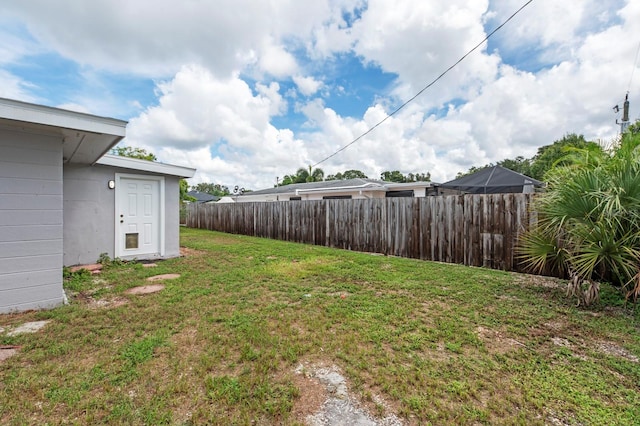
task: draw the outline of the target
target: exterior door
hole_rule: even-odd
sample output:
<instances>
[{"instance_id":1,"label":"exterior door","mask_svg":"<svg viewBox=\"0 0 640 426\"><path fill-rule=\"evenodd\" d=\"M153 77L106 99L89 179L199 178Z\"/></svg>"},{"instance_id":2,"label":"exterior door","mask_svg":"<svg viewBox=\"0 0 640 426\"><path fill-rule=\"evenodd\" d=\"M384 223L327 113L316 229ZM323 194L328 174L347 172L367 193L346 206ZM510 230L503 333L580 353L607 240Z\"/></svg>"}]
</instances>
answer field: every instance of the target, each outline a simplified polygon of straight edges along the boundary
<instances>
[{"instance_id":1,"label":"exterior door","mask_svg":"<svg viewBox=\"0 0 640 426\"><path fill-rule=\"evenodd\" d=\"M150 256L161 255L161 180L144 177L126 177L120 176L118 180L116 198L117 196L116 211L116 257L135 257L143 255Z\"/></svg>"}]
</instances>

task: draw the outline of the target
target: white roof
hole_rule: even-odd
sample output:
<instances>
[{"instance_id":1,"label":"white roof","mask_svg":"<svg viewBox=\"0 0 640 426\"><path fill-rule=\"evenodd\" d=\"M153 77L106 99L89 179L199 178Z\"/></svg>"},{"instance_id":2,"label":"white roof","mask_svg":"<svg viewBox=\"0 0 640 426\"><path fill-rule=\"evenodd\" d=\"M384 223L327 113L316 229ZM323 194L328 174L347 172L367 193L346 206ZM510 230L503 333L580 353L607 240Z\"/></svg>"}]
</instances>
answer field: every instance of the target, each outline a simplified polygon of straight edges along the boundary
<instances>
[{"instance_id":1,"label":"white roof","mask_svg":"<svg viewBox=\"0 0 640 426\"><path fill-rule=\"evenodd\" d=\"M187 167L168 164L126 157L106 154L96 162L96 164L148 172L167 175L177 176L183 178L189 178L194 176L196 169Z\"/></svg>"},{"instance_id":2,"label":"white roof","mask_svg":"<svg viewBox=\"0 0 640 426\"><path fill-rule=\"evenodd\" d=\"M127 122L115 119L22 102L4 98L0 98L0 124L11 127L17 127L21 130L59 135L63 138L63 162L70 163L93 164L121 140L125 135Z\"/></svg>"}]
</instances>

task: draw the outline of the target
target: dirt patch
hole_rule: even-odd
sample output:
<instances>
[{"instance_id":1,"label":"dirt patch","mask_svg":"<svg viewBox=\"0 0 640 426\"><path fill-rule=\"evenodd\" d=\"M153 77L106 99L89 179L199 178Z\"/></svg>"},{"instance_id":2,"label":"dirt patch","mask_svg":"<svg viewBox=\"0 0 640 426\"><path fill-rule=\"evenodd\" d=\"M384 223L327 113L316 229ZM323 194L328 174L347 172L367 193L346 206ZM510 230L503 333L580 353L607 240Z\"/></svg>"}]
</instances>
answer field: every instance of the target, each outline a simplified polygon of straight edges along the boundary
<instances>
[{"instance_id":1,"label":"dirt patch","mask_svg":"<svg viewBox=\"0 0 640 426\"><path fill-rule=\"evenodd\" d=\"M110 299L98 299L88 298L87 302L87 306L91 309L99 309L114 308L128 304L128 300L120 297L115 297Z\"/></svg>"},{"instance_id":2,"label":"dirt patch","mask_svg":"<svg viewBox=\"0 0 640 426\"><path fill-rule=\"evenodd\" d=\"M34 333L38 331L48 324L50 321L46 320L44 321L38 321L28 322L21 325L17 327L8 333L7 332L7 336L15 336L21 334L30 333Z\"/></svg>"},{"instance_id":3,"label":"dirt patch","mask_svg":"<svg viewBox=\"0 0 640 426\"><path fill-rule=\"evenodd\" d=\"M337 366L333 365L328 366L320 365L300 364L295 370L297 378L296 383L300 390L300 396L294 405L293 411L295 418L311 426L351 425L356 426L399 426L404 423L393 413L383 418L377 418L373 416L363 407L358 398L349 393L348 384ZM375 399L380 406L387 406L383 399L376 395Z\"/></svg>"},{"instance_id":4,"label":"dirt patch","mask_svg":"<svg viewBox=\"0 0 640 426\"><path fill-rule=\"evenodd\" d=\"M155 281L166 280L176 279L180 277L180 274L160 274L162 275L157 275L149 277L146 280L151 282Z\"/></svg>"},{"instance_id":5,"label":"dirt patch","mask_svg":"<svg viewBox=\"0 0 640 426\"><path fill-rule=\"evenodd\" d=\"M606 354L624 358L632 362L636 363L640 362L639 358L631 353L625 349L612 342L600 342L595 346L599 351Z\"/></svg>"},{"instance_id":6,"label":"dirt patch","mask_svg":"<svg viewBox=\"0 0 640 426\"><path fill-rule=\"evenodd\" d=\"M69 268L70 272L77 272L83 269L91 272L94 273L101 271L103 265L101 264L87 264L83 265L79 265L75 266Z\"/></svg>"},{"instance_id":7,"label":"dirt patch","mask_svg":"<svg viewBox=\"0 0 640 426\"><path fill-rule=\"evenodd\" d=\"M566 281L558 278L535 275L521 274L514 273L515 277L515 282L522 285L533 287L539 287L555 289L560 289L565 290L567 285Z\"/></svg>"},{"instance_id":8,"label":"dirt patch","mask_svg":"<svg viewBox=\"0 0 640 426\"><path fill-rule=\"evenodd\" d=\"M501 332L480 326L475 330L478 337L485 345L489 353L494 354L503 354L515 349L526 347L524 344L512 338L506 336Z\"/></svg>"},{"instance_id":9,"label":"dirt patch","mask_svg":"<svg viewBox=\"0 0 640 426\"><path fill-rule=\"evenodd\" d=\"M180 247L180 255L183 257L187 257L201 255L206 253L206 252L186 247Z\"/></svg>"},{"instance_id":10,"label":"dirt patch","mask_svg":"<svg viewBox=\"0 0 640 426\"><path fill-rule=\"evenodd\" d=\"M294 419L303 420L316 413L321 409L322 405L326 400L328 396L328 392L322 384L317 379L306 374L302 371L297 370L293 380L295 385L300 391L299 397L295 402L292 409L292 415Z\"/></svg>"},{"instance_id":11,"label":"dirt patch","mask_svg":"<svg viewBox=\"0 0 640 426\"><path fill-rule=\"evenodd\" d=\"M559 337L552 337L551 340L554 345L562 347L571 348L572 346L571 342L567 339Z\"/></svg>"},{"instance_id":12,"label":"dirt patch","mask_svg":"<svg viewBox=\"0 0 640 426\"><path fill-rule=\"evenodd\" d=\"M136 295L148 294L158 292L165 288L165 286L161 284L150 285L144 286L134 287L124 291L125 294Z\"/></svg>"}]
</instances>

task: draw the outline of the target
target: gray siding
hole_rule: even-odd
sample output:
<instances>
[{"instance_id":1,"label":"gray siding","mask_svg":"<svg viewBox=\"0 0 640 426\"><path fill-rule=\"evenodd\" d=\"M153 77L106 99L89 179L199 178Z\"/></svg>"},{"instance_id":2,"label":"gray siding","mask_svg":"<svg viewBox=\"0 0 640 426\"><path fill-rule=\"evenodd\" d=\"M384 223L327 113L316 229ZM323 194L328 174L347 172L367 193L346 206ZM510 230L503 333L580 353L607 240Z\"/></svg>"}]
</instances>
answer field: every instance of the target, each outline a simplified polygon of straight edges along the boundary
<instances>
[{"instance_id":1,"label":"gray siding","mask_svg":"<svg viewBox=\"0 0 640 426\"><path fill-rule=\"evenodd\" d=\"M63 229L62 138L55 136L0 129L0 231L0 313L32 309L56 307L64 302L64 296L62 285Z\"/></svg>"},{"instance_id":2,"label":"gray siding","mask_svg":"<svg viewBox=\"0 0 640 426\"><path fill-rule=\"evenodd\" d=\"M90 166L76 165L65 165L64 170L64 265L68 266L80 264L94 263L102 253L107 253L108 257L114 258L115 242L115 191L108 188L107 184L109 180L115 180L115 174L120 173L144 176L158 176L155 174L101 165ZM179 256L179 178L165 175L165 258ZM136 256L141 260L145 256Z\"/></svg>"},{"instance_id":3,"label":"gray siding","mask_svg":"<svg viewBox=\"0 0 640 426\"><path fill-rule=\"evenodd\" d=\"M175 177L167 176L165 180L165 258L176 257L180 255L179 226L179 178Z\"/></svg>"},{"instance_id":4,"label":"gray siding","mask_svg":"<svg viewBox=\"0 0 640 426\"><path fill-rule=\"evenodd\" d=\"M99 166L77 165L64 165L64 266L95 263L101 253L106 253L112 258L114 254L114 240L115 232L114 227L115 191L108 188L107 183L110 179L114 179L115 170Z\"/></svg>"}]
</instances>

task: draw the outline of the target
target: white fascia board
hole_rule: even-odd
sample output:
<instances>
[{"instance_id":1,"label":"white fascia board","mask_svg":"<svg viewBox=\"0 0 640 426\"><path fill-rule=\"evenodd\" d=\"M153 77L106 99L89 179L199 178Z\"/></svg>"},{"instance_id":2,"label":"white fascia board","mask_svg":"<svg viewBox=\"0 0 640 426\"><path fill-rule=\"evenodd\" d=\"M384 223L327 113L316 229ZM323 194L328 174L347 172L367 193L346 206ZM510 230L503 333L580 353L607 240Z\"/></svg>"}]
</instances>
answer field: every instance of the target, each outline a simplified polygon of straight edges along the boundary
<instances>
[{"instance_id":1,"label":"white fascia board","mask_svg":"<svg viewBox=\"0 0 640 426\"><path fill-rule=\"evenodd\" d=\"M0 118L17 121L80 131L124 137L127 123L126 121L66 110L23 102L4 98L0 98Z\"/></svg>"},{"instance_id":2,"label":"white fascia board","mask_svg":"<svg viewBox=\"0 0 640 426\"><path fill-rule=\"evenodd\" d=\"M329 194L338 193L350 192L357 191L365 191L369 192L380 191L386 191L386 189L376 184L366 183L367 184L353 186L335 187L331 188L331 187L316 188L306 189L296 189L296 194L318 193L322 193L324 192Z\"/></svg>"},{"instance_id":3,"label":"white fascia board","mask_svg":"<svg viewBox=\"0 0 640 426\"><path fill-rule=\"evenodd\" d=\"M417 182L395 183L385 183L385 187L389 189L402 189L421 188L425 188L440 185L437 183L420 181L422 182Z\"/></svg>"},{"instance_id":4,"label":"white fascia board","mask_svg":"<svg viewBox=\"0 0 640 426\"><path fill-rule=\"evenodd\" d=\"M187 167L167 164L132 158L107 154L98 160L96 164L115 167L160 174L165 175L177 176L183 178L190 178L194 176L196 169Z\"/></svg>"}]
</instances>

